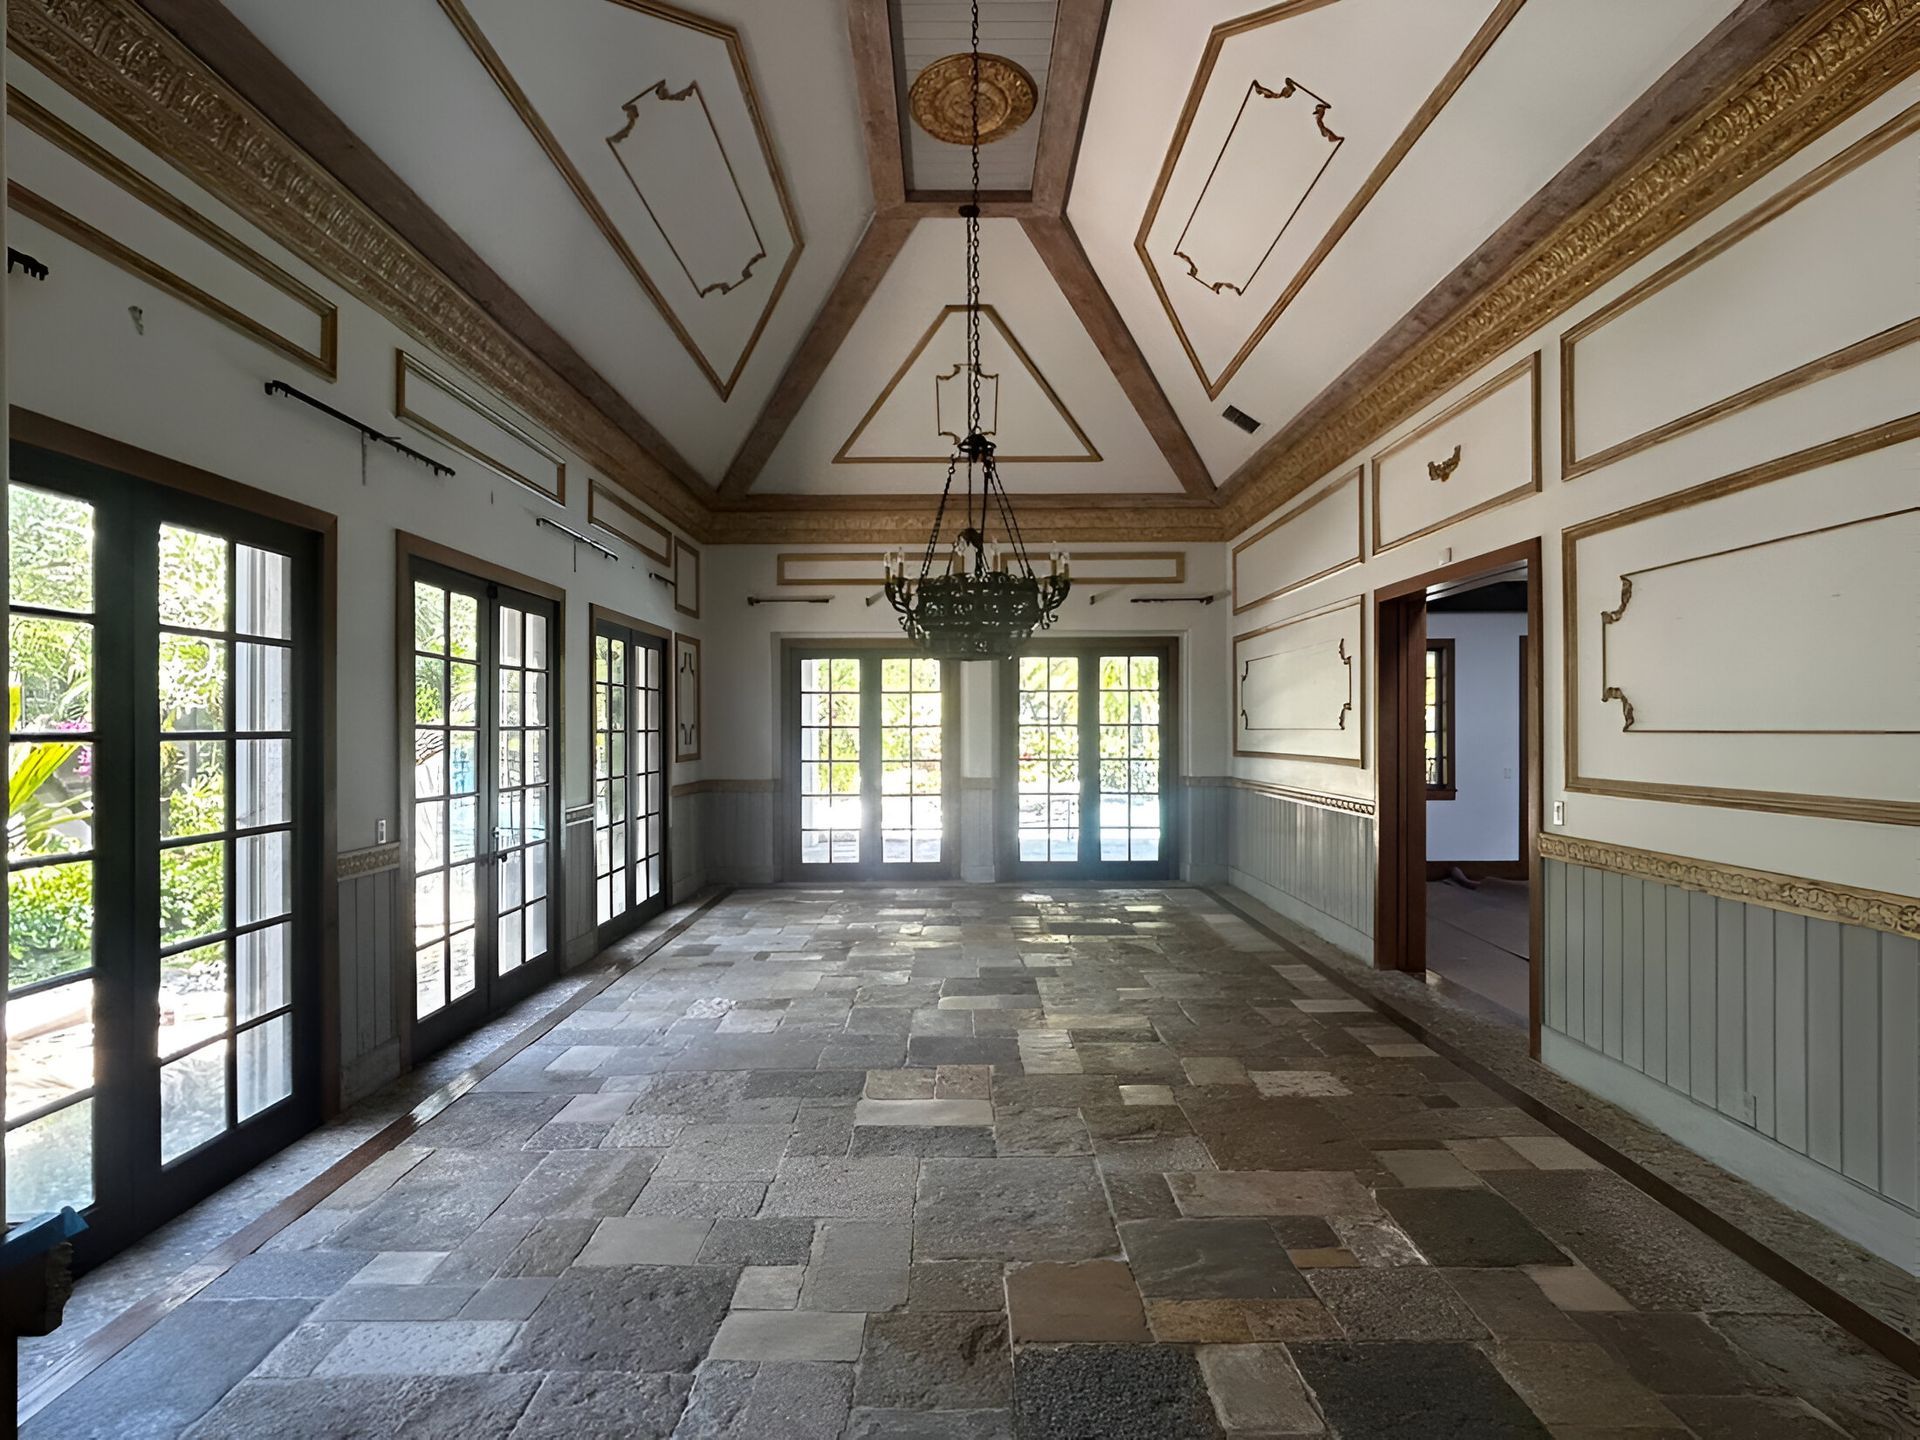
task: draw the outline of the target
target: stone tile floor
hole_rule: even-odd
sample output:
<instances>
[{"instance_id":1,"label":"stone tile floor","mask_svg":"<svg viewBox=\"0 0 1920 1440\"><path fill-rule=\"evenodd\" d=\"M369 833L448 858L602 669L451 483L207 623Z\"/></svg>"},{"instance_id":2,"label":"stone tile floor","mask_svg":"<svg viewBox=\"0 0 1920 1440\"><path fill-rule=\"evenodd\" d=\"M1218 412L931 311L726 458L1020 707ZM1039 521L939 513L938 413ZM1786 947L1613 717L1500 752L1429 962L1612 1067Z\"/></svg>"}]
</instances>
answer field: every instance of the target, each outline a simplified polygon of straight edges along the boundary
<instances>
[{"instance_id":1,"label":"stone tile floor","mask_svg":"<svg viewBox=\"0 0 1920 1440\"><path fill-rule=\"evenodd\" d=\"M1346 1436L1781 1437L1920 1434L1911 1379L1200 891L1172 888L1028 890L1010 887L743 891L720 905L33 1419L27 1437L750 1437L756 1440Z\"/></svg>"}]
</instances>

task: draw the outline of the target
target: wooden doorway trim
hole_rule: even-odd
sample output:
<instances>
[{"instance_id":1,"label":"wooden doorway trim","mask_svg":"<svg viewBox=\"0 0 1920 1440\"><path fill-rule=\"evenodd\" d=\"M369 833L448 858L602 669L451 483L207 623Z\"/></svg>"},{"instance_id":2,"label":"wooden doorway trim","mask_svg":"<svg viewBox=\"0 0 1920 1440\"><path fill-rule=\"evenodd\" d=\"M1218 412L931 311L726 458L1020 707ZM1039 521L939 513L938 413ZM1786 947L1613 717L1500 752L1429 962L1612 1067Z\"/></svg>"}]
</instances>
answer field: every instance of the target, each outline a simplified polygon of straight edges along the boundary
<instances>
[{"instance_id":1,"label":"wooden doorway trim","mask_svg":"<svg viewBox=\"0 0 1920 1440\"><path fill-rule=\"evenodd\" d=\"M1543 999L1544 896L1538 842L1543 807L1542 578L1542 541L1535 538L1439 568L1378 589L1373 597L1377 661L1379 791L1376 836L1378 848L1374 960L1377 968L1421 972L1426 969L1426 804L1422 706L1425 674L1426 599L1430 587L1524 564L1527 582L1527 633L1523 642L1521 851L1529 886L1529 1055L1538 1059Z\"/></svg>"}]
</instances>

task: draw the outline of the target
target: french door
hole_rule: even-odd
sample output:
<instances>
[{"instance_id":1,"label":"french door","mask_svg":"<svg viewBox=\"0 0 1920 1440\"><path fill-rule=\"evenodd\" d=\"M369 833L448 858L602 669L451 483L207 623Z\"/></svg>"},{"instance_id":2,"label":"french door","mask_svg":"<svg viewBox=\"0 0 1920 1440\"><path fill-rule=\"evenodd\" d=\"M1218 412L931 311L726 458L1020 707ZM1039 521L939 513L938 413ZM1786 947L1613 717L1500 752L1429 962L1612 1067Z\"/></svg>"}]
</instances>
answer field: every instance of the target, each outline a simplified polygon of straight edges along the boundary
<instances>
[{"instance_id":1,"label":"french door","mask_svg":"<svg viewBox=\"0 0 1920 1440\"><path fill-rule=\"evenodd\" d=\"M411 811L415 1056L437 1049L553 978L559 905L549 898L554 872L554 799L557 624L554 602L414 556L411 563L413 676L407 740L413 757Z\"/></svg>"},{"instance_id":2,"label":"french door","mask_svg":"<svg viewBox=\"0 0 1920 1440\"><path fill-rule=\"evenodd\" d=\"M791 879L940 879L954 872L952 809L949 803L947 762L954 719L957 669L948 662L912 654L844 645L836 647L789 647L787 654L789 814L786 872Z\"/></svg>"},{"instance_id":3,"label":"french door","mask_svg":"<svg viewBox=\"0 0 1920 1440\"><path fill-rule=\"evenodd\" d=\"M9 489L9 737L6 1217L13 1222L70 1204L90 1215L81 1259L97 1261L186 1207L312 1127L318 1116L318 916L323 812L319 702L319 539L313 532L18 444Z\"/></svg>"},{"instance_id":4,"label":"french door","mask_svg":"<svg viewBox=\"0 0 1920 1440\"><path fill-rule=\"evenodd\" d=\"M1003 787L1001 812L1003 872L1013 878L1157 879L1172 874L1173 827L1166 794L1173 774L1175 646L1171 640L1110 640L1036 644L1002 668Z\"/></svg>"},{"instance_id":5,"label":"french door","mask_svg":"<svg viewBox=\"0 0 1920 1440\"><path fill-rule=\"evenodd\" d=\"M666 640L653 633L596 613L593 670L595 911L601 944L609 943L665 908L667 880Z\"/></svg>"}]
</instances>

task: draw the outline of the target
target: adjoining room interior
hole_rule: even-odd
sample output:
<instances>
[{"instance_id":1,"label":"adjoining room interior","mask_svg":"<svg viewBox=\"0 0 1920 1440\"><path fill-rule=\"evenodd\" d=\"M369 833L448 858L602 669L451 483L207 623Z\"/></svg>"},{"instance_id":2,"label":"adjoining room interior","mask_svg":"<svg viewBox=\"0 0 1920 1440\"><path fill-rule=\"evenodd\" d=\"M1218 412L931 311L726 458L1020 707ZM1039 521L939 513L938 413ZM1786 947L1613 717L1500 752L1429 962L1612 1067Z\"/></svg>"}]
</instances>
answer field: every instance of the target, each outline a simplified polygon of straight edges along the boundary
<instances>
[{"instance_id":1,"label":"adjoining room interior","mask_svg":"<svg viewBox=\"0 0 1920 1440\"><path fill-rule=\"evenodd\" d=\"M1524 571L1517 577L1494 574L1448 586L1426 599L1427 696L1427 971L1488 1000L1523 1027L1528 1019L1531 965L1525 734L1527 582Z\"/></svg>"},{"instance_id":2,"label":"adjoining room interior","mask_svg":"<svg viewBox=\"0 0 1920 1440\"><path fill-rule=\"evenodd\" d=\"M27 1439L1250 1440L1265 1436L1920 1437L1920 650L1919 0L7 0L0 382L10 691L0 1282L16 1431Z\"/></svg>"}]
</instances>

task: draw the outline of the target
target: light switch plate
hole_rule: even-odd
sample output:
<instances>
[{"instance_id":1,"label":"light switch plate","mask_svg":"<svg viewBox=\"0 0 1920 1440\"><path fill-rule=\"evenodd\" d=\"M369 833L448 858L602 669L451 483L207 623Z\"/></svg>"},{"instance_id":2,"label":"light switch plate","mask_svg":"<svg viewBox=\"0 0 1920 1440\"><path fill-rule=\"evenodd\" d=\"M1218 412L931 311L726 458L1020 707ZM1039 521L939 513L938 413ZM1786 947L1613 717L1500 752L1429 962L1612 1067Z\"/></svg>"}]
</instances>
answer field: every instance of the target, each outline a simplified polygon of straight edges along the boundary
<instances>
[{"instance_id":1,"label":"light switch plate","mask_svg":"<svg viewBox=\"0 0 1920 1440\"><path fill-rule=\"evenodd\" d=\"M376 843L383 844L387 842L388 834L388 821L384 818L376 819Z\"/></svg>"},{"instance_id":2,"label":"light switch plate","mask_svg":"<svg viewBox=\"0 0 1920 1440\"><path fill-rule=\"evenodd\" d=\"M1552 823L1557 826L1564 825L1565 821L1565 802L1561 800L1555 800L1552 807Z\"/></svg>"}]
</instances>

